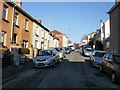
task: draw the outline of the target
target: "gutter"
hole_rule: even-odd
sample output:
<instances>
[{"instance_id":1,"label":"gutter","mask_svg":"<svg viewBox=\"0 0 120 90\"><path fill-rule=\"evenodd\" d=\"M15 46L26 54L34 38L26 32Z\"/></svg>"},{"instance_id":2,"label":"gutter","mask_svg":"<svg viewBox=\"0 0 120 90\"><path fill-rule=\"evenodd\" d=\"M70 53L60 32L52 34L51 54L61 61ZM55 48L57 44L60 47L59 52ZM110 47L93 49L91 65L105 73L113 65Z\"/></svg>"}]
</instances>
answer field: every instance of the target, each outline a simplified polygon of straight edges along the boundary
<instances>
[{"instance_id":1,"label":"gutter","mask_svg":"<svg viewBox=\"0 0 120 90\"><path fill-rule=\"evenodd\" d=\"M109 14L120 5L120 2L119 2L115 3L115 5L106 13Z\"/></svg>"}]
</instances>

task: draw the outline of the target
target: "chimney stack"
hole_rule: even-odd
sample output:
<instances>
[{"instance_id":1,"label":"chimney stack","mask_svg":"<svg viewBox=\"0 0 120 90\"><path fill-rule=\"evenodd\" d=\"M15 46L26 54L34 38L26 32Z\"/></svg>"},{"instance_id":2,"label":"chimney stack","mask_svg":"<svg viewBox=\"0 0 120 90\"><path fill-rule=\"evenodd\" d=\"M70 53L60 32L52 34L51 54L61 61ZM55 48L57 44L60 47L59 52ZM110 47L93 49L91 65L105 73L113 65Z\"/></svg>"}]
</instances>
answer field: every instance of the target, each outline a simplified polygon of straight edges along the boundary
<instances>
[{"instance_id":1,"label":"chimney stack","mask_svg":"<svg viewBox=\"0 0 120 90\"><path fill-rule=\"evenodd\" d=\"M39 19L37 20L41 25L42 21L42 20Z\"/></svg>"},{"instance_id":2,"label":"chimney stack","mask_svg":"<svg viewBox=\"0 0 120 90\"><path fill-rule=\"evenodd\" d=\"M21 0L10 0L12 1L18 6L21 8L22 6L22 4Z\"/></svg>"}]
</instances>

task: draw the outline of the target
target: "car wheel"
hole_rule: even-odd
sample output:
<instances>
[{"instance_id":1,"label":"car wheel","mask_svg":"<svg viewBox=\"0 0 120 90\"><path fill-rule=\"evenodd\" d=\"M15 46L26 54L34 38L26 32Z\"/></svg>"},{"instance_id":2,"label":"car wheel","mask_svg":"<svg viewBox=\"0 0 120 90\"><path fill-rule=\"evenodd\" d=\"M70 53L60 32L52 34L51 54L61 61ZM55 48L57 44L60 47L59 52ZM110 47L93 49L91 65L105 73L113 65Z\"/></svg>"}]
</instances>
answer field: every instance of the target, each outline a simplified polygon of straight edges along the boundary
<instances>
[{"instance_id":1,"label":"car wheel","mask_svg":"<svg viewBox=\"0 0 120 90\"><path fill-rule=\"evenodd\" d=\"M103 67L101 65L99 69L101 74L102 72L103 74Z\"/></svg>"},{"instance_id":2,"label":"car wheel","mask_svg":"<svg viewBox=\"0 0 120 90\"><path fill-rule=\"evenodd\" d=\"M113 83L118 83L116 76L117 75L113 72L111 76L111 79Z\"/></svg>"}]
</instances>

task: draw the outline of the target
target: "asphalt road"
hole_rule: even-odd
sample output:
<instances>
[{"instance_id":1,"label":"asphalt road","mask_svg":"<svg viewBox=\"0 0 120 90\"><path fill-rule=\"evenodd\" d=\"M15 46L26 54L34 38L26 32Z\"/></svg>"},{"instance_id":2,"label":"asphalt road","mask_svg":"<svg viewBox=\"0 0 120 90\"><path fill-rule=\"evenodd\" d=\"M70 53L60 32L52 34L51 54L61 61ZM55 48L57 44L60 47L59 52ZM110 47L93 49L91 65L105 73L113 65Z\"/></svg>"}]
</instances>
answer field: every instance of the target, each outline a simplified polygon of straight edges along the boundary
<instances>
[{"instance_id":1,"label":"asphalt road","mask_svg":"<svg viewBox=\"0 0 120 90\"><path fill-rule=\"evenodd\" d=\"M120 85L116 85L111 82L110 77L103 73L104 74L99 73L99 69L97 68L93 68L90 63L88 59L90 58L83 57L81 56L79 51L75 51L70 54L66 55L66 58L60 63L56 64L56 66L54 67L36 68L31 68L33 69L29 70L15 78L10 81L3 84L3 88L113 88L120 89Z\"/></svg>"}]
</instances>

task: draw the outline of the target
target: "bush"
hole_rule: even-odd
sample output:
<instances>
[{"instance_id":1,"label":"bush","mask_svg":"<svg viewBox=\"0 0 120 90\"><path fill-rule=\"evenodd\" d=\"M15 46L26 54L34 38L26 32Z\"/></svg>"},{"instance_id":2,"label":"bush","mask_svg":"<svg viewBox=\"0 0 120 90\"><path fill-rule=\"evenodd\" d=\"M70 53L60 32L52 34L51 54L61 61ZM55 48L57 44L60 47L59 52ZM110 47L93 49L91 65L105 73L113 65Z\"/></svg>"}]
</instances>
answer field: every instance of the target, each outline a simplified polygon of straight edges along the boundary
<instances>
[{"instance_id":1,"label":"bush","mask_svg":"<svg viewBox=\"0 0 120 90\"><path fill-rule=\"evenodd\" d=\"M19 54L30 54L30 50L27 48L19 48Z\"/></svg>"}]
</instances>

